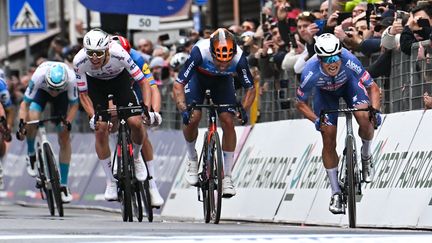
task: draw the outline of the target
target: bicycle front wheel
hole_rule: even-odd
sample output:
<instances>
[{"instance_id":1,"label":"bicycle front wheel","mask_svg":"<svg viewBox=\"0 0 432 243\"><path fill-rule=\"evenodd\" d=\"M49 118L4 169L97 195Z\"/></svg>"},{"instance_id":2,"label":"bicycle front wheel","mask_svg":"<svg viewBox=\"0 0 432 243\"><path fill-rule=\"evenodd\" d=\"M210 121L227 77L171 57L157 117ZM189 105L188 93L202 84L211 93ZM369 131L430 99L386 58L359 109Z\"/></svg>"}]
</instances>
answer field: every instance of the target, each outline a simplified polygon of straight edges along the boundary
<instances>
[{"instance_id":1,"label":"bicycle front wheel","mask_svg":"<svg viewBox=\"0 0 432 243\"><path fill-rule=\"evenodd\" d=\"M43 144L43 145L45 153L45 156L48 168L51 186L52 191L57 208L58 213L60 217L64 217L63 204L61 197L61 193L60 178L57 168L54 155L50 146L48 143Z\"/></svg>"},{"instance_id":2,"label":"bicycle front wheel","mask_svg":"<svg viewBox=\"0 0 432 243\"><path fill-rule=\"evenodd\" d=\"M356 183L355 170L356 156L354 148L354 141L352 136L348 136L346 143L346 159L347 181L347 186L346 190L348 205L349 228L356 228Z\"/></svg>"},{"instance_id":3,"label":"bicycle front wheel","mask_svg":"<svg viewBox=\"0 0 432 243\"><path fill-rule=\"evenodd\" d=\"M41 184L37 185L39 184L36 185L40 187L41 191L41 193L43 192L44 194L43 199L44 197L47 202L48 208L51 216L55 216L55 205L53 193L51 187L47 185L47 176L45 172L45 166L43 162L42 150L39 146L39 142L37 145L38 149L37 148L38 154L38 158L37 160L39 164L38 169L40 182L36 182Z\"/></svg>"},{"instance_id":4,"label":"bicycle front wheel","mask_svg":"<svg viewBox=\"0 0 432 243\"><path fill-rule=\"evenodd\" d=\"M223 166L222 151L219 136L216 131L212 136L209 144L208 145L208 158L210 175L209 178L208 193L210 208L210 221L215 224L219 223L221 213L222 193Z\"/></svg>"},{"instance_id":5,"label":"bicycle front wheel","mask_svg":"<svg viewBox=\"0 0 432 243\"><path fill-rule=\"evenodd\" d=\"M139 188L143 202L144 206L147 216L149 222L153 222L153 209L151 205L151 197L149 189L149 181L147 178L144 182L140 183Z\"/></svg>"},{"instance_id":6,"label":"bicycle front wheel","mask_svg":"<svg viewBox=\"0 0 432 243\"><path fill-rule=\"evenodd\" d=\"M121 183L122 205L123 221L133 222L132 199L132 158L129 149L132 146L128 146L127 139L124 131L122 134L122 148L121 146L122 154L121 158L122 172L121 179L122 179Z\"/></svg>"}]
</instances>

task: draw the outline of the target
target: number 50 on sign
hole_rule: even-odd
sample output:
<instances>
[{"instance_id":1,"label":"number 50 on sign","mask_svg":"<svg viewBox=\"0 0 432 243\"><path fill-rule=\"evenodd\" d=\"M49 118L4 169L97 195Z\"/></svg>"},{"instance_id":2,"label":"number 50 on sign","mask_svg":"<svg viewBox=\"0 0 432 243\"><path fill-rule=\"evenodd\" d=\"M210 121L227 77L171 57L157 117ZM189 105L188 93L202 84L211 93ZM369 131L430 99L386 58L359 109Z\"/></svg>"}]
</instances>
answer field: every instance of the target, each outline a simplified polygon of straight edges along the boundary
<instances>
[{"instance_id":1,"label":"number 50 on sign","mask_svg":"<svg viewBox=\"0 0 432 243\"><path fill-rule=\"evenodd\" d=\"M139 30L144 30L157 31L159 30L160 18L156 16L133 15L132 15L128 15L128 29Z\"/></svg>"}]
</instances>

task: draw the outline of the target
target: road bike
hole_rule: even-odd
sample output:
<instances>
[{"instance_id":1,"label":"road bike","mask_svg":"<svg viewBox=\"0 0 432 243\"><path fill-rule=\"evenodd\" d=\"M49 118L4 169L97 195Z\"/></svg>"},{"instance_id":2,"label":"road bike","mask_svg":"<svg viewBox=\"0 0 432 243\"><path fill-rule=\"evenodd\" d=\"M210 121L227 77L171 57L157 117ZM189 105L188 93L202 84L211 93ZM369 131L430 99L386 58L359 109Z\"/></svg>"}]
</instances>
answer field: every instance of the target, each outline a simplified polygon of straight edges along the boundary
<instances>
[{"instance_id":1,"label":"road bike","mask_svg":"<svg viewBox=\"0 0 432 243\"><path fill-rule=\"evenodd\" d=\"M217 110L220 108L230 108L236 111L241 108L241 104L214 104L211 99L210 91L207 89L205 98L206 104L200 104L192 103L188 108L190 113L197 108L207 108L208 128L204 135L204 140L198 164L198 168L201 168L198 174L197 193L198 191L198 200L203 203L204 218L206 223L210 223L219 224L222 205L222 181L224 177L222 151L219 133L217 131Z\"/></svg>"},{"instance_id":2,"label":"road bike","mask_svg":"<svg viewBox=\"0 0 432 243\"><path fill-rule=\"evenodd\" d=\"M342 202L344 206L344 210L348 205L348 210L349 228L356 228L356 196L361 196L362 192L361 185L363 181L361 171L359 168L359 162L357 158L357 149L353 130L352 119L354 112L358 112L365 111L369 112L369 118L373 124L375 130L377 127L377 123L375 115L378 111L371 107L366 108L350 108L330 110L325 110L321 111L320 118L321 123L323 124L326 114L335 113L344 113L346 118L346 132L345 145L342 162L339 166L339 171L340 171L338 180L342 191ZM343 214L346 214L345 210Z\"/></svg>"},{"instance_id":3,"label":"road bike","mask_svg":"<svg viewBox=\"0 0 432 243\"><path fill-rule=\"evenodd\" d=\"M143 217L143 204L146 205L149 201L144 190L144 183L137 180L135 174L133 155L133 148L131 138L130 129L127 123L127 114L130 110L134 112L143 110L143 106L126 106L128 107L116 106L118 107L105 109L104 110L98 109L96 111L95 117L98 117L103 114L107 114L110 120L113 116L117 116L118 130L117 140L112 169L114 177L117 179L118 193L118 200L121 204L121 208L123 221L127 221L132 222L134 214L138 221L142 223ZM108 95L108 100L113 101L113 95Z\"/></svg>"},{"instance_id":4,"label":"road bike","mask_svg":"<svg viewBox=\"0 0 432 243\"><path fill-rule=\"evenodd\" d=\"M62 217L64 216L63 203L61 196L61 191L60 176L56 160L53 151L51 143L48 140L45 125L45 123L50 121L55 122L64 122L64 117L52 117L46 119L29 121L25 123L28 126L34 125L38 127L35 146L36 158L35 166L37 167L36 186L40 191L43 199L47 201L49 211L51 216L55 216L55 208L57 208L58 215Z\"/></svg>"}]
</instances>

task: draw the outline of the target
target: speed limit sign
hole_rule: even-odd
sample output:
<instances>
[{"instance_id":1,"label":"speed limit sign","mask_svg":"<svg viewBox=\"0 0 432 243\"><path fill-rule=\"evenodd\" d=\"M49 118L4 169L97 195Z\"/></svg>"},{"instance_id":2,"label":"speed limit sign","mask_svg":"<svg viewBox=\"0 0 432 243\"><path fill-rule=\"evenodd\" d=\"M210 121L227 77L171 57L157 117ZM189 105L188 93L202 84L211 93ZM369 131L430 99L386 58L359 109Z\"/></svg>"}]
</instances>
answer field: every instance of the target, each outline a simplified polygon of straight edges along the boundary
<instances>
[{"instance_id":1,"label":"speed limit sign","mask_svg":"<svg viewBox=\"0 0 432 243\"><path fill-rule=\"evenodd\" d=\"M160 22L160 18L156 16L135 15L128 15L128 29L135 30L145 30L158 31L159 29Z\"/></svg>"}]
</instances>

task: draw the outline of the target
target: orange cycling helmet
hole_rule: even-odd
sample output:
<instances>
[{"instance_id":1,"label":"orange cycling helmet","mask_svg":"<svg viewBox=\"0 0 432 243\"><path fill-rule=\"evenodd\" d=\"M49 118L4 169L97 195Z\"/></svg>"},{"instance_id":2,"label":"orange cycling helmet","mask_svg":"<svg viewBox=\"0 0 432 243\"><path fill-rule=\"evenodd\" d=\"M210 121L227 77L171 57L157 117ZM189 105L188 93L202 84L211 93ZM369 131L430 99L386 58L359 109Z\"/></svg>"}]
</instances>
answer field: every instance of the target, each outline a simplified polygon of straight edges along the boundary
<instances>
[{"instance_id":1,"label":"orange cycling helmet","mask_svg":"<svg viewBox=\"0 0 432 243\"><path fill-rule=\"evenodd\" d=\"M226 62L231 61L234 56L236 55L237 51L237 46L234 35L228 31L229 30L222 28L218 28L210 37L210 50L212 57L221 62Z\"/></svg>"},{"instance_id":2,"label":"orange cycling helmet","mask_svg":"<svg viewBox=\"0 0 432 243\"><path fill-rule=\"evenodd\" d=\"M130 53L131 47L131 46L128 40L124 37L119 35L116 35L111 37L111 40L115 41L119 44L129 53Z\"/></svg>"}]
</instances>

